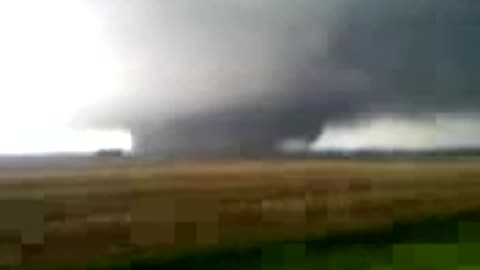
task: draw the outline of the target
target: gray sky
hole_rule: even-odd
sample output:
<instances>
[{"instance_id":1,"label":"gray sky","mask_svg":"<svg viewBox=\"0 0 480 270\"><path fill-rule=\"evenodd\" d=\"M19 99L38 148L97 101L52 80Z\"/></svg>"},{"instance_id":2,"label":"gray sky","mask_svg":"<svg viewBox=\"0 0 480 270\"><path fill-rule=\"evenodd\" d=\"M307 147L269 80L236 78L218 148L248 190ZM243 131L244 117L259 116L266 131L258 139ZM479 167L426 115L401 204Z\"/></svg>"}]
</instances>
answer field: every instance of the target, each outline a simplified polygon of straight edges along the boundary
<instances>
[{"instance_id":1,"label":"gray sky","mask_svg":"<svg viewBox=\"0 0 480 270\"><path fill-rule=\"evenodd\" d=\"M475 113L480 103L477 72L480 68L480 2L473 0L452 1L448 0L347 0L335 1L301 0L297 1L277 0L250 1L230 0L178 1L146 0L89 1L103 24L103 34L126 68L120 93L88 114L88 123L94 126L125 126L132 129L139 151L175 152L193 155L215 152L268 152L280 141L295 137L313 140L332 123L350 123L365 115L397 115L393 118L412 119L425 115Z\"/></svg>"}]
</instances>

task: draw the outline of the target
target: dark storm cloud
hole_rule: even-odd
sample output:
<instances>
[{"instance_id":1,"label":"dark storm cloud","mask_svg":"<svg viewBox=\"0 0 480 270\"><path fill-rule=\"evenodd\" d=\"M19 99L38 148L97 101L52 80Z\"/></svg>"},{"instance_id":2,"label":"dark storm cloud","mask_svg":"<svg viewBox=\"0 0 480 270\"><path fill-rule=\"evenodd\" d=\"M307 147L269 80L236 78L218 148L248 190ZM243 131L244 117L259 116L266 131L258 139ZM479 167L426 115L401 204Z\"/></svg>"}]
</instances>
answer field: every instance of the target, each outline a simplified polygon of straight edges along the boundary
<instances>
[{"instance_id":1,"label":"dark storm cloud","mask_svg":"<svg viewBox=\"0 0 480 270\"><path fill-rule=\"evenodd\" d=\"M404 111L427 110L463 110L474 109L478 104L480 93L477 89L479 80L476 71L480 66L480 54L477 49L480 44L480 4L476 1L454 1L434 0L412 1L390 1L367 0L355 2L345 14L345 19L340 21L333 33L329 54L335 62L359 71L369 78L371 90L395 109Z\"/></svg>"},{"instance_id":2,"label":"dark storm cloud","mask_svg":"<svg viewBox=\"0 0 480 270\"><path fill-rule=\"evenodd\" d=\"M404 0L400 1L364 0L322 1L312 0L290 1L285 0L259 1L212 0L200 1L124 1L93 2L99 13L106 20L105 32L129 68L123 93L96 115L97 123L109 125L125 124L133 130L138 150L144 152L202 155L213 153L268 153L279 140L301 136L312 139L321 131L323 123L343 119L354 119L358 113L392 113L411 114L437 112L476 111L480 100L478 72L480 65L480 2L473 0Z\"/></svg>"}]
</instances>

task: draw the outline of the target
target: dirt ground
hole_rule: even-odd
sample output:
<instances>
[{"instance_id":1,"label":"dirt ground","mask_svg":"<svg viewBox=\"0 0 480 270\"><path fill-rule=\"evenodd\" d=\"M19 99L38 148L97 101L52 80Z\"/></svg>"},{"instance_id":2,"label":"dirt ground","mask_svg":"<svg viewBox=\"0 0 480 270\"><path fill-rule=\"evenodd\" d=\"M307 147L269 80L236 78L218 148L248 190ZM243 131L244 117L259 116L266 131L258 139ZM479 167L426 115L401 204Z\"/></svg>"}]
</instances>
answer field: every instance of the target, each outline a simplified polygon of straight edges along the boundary
<instances>
[{"instance_id":1,"label":"dirt ground","mask_svg":"<svg viewBox=\"0 0 480 270\"><path fill-rule=\"evenodd\" d=\"M379 226L390 226L393 220L420 219L428 216L447 215L465 210L480 209L480 160L367 161L361 160L250 161L220 162L144 162L125 160L114 164L101 162L78 168L54 168L23 171L19 169L0 173L0 265L40 265L85 263L91 260L117 256L142 249L162 248L166 257L196 247L236 245L282 239L299 239Z\"/></svg>"}]
</instances>

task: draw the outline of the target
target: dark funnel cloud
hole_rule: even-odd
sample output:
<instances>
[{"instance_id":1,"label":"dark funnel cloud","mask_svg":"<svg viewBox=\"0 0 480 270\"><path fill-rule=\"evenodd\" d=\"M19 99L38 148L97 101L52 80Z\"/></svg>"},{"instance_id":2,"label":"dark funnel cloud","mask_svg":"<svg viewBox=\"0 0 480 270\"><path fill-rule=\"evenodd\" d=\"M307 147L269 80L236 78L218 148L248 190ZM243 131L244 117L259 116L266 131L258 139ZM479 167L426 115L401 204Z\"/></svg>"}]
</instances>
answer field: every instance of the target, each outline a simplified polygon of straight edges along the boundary
<instances>
[{"instance_id":1,"label":"dark funnel cloud","mask_svg":"<svg viewBox=\"0 0 480 270\"><path fill-rule=\"evenodd\" d=\"M479 79L480 61L480 2L473 0L339 0L273 0L269 1L211 0L198 1L112 0L91 2L104 21L106 37L126 64L125 84L119 95L88 116L92 125L129 127L134 135L136 151L141 154L192 156L227 155L275 155L275 145L285 139L294 138L313 140L328 122L353 119L363 113L395 113L409 115L442 112L476 112L480 103Z\"/></svg>"}]
</instances>

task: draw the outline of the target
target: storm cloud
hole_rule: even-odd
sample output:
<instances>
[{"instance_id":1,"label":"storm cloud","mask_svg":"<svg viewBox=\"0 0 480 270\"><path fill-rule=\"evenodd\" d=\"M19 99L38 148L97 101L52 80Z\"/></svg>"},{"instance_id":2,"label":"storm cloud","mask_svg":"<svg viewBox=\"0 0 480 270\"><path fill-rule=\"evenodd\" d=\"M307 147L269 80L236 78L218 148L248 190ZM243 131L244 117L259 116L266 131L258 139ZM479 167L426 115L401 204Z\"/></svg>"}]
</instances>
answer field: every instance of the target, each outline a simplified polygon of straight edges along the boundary
<instances>
[{"instance_id":1,"label":"storm cloud","mask_svg":"<svg viewBox=\"0 0 480 270\"><path fill-rule=\"evenodd\" d=\"M446 0L357 0L323 1L311 0L289 1L285 0L239 1L234 0L176 1L106 1L90 1L99 16L103 19L106 38L124 62L125 70L122 88L118 95L88 114L88 124L96 126L123 126L133 131L137 153L194 156L217 155L259 155L275 153L275 145L284 140L299 137L311 142L331 123L354 121L366 113L372 115L393 114L408 118L439 113L477 112L480 101L478 72L480 65L480 2L473 0L450 1Z\"/></svg>"}]
</instances>

